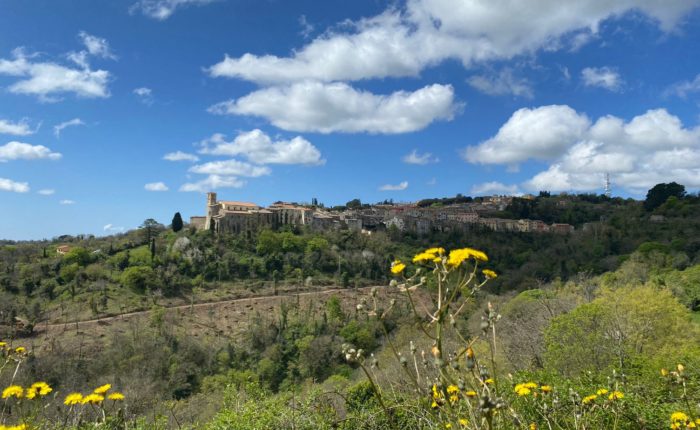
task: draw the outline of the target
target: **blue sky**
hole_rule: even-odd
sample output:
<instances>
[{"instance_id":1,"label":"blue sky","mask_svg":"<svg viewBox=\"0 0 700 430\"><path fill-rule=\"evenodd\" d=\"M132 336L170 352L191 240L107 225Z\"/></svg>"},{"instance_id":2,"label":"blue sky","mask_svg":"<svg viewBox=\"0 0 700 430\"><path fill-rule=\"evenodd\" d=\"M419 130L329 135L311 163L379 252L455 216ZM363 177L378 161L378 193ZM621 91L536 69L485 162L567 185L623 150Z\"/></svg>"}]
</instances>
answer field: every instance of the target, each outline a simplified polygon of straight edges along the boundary
<instances>
[{"instance_id":1,"label":"blue sky","mask_svg":"<svg viewBox=\"0 0 700 430\"><path fill-rule=\"evenodd\" d=\"M435 196L535 193L540 190L602 193L605 173L610 173L615 195L642 197L653 184L675 180L691 190L700 189L700 58L696 52L700 33L700 0L583 0L569 4L548 0L407 0L388 3L374 0L343 1L251 0L0 0L0 239L36 239L80 232L101 235L135 227L150 216L167 224L177 210L187 217L204 213L204 192L215 189L222 199L252 201L265 205L277 200L307 202L315 197L329 206L353 199L410 201Z\"/></svg>"}]
</instances>

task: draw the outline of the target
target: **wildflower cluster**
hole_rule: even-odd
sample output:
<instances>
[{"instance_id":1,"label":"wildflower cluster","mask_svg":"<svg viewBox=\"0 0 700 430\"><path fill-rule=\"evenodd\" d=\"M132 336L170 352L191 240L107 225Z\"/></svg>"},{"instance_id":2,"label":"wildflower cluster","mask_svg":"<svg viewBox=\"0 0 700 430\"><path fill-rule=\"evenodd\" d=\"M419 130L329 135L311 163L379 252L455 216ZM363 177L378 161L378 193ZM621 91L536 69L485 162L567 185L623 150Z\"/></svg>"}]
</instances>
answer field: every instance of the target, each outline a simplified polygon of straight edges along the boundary
<instances>
[{"instance_id":1,"label":"wildflower cluster","mask_svg":"<svg viewBox=\"0 0 700 430\"><path fill-rule=\"evenodd\" d=\"M63 403L68 406L81 405L101 405L107 399L116 402L125 400L125 396L119 392L112 392L108 394L106 393L112 388L111 384L106 384L97 388L92 392L85 395L77 392L71 393L66 396Z\"/></svg>"},{"instance_id":2,"label":"wildflower cluster","mask_svg":"<svg viewBox=\"0 0 700 430\"><path fill-rule=\"evenodd\" d=\"M14 398L19 399L25 398L29 400L46 396L54 390L45 382L35 382L35 383L25 389L25 388L19 385L11 385L5 388L2 392L2 399Z\"/></svg>"},{"instance_id":3,"label":"wildflower cluster","mask_svg":"<svg viewBox=\"0 0 700 430\"><path fill-rule=\"evenodd\" d=\"M549 385L540 385L536 383L532 382L526 382L524 383L516 384L514 388L514 393L521 397L529 396L531 395L535 397L546 394L550 393L552 391L552 387Z\"/></svg>"},{"instance_id":4,"label":"wildflower cluster","mask_svg":"<svg viewBox=\"0 0 700 430\"><path fill-rule=\"evenodd\" d=\"M685 413L680 411L676 411L671 414L670 419L670 427L672 430L689 429L698 428L700 425L700 418L694 420Z\"/></svg>"}]
</instances>

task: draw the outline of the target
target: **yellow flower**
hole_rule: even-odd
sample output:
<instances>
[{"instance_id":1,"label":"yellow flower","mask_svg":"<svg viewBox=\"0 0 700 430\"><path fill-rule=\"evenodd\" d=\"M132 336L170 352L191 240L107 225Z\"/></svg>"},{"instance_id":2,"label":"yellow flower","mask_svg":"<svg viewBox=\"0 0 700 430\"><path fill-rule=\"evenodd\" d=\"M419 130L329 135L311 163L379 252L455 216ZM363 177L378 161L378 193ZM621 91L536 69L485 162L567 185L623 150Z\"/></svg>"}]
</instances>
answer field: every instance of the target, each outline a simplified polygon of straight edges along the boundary
<instances>
[{"instance_id":1,"label":"yellow flower","mask_svg":"<svg viewBox=\"0 0 700 430\"><path fill-rule=\"evenodd\" d=\"M545 393L548 393L552 391L552 387L548 385L542 385L540 388L541 391Z\"/></svg>"},{"instance_id":2,"label":"yellow flower","mask_svg":"<svg viewBox=\"0 0 700 430\"><path fill-rule=\"evenodd\" d=\"M108 399L115 401L121 401L125 399L125 397L122 393L116 392L114 392L108 395Z\"/></svg>"},{"instance_id":3,"label":"yellow flower","mask_svg":"<svg viewBox=\"0 0 700 430\"><path fill-rule=\"evenodd\" d=\"M446 423L445 426L446 429L450 429L452 428L452 424L450 423Z\"/></svg>"},{"instance_id":4,"label":"yellow flower","mask_svg":"<svg viewBox=\"0 0 700 430\"><path fill-rule=\"evenodd\" d=\"M391 270L392 274L397 275L401 273L405 270L406 266L399 260L395 260L391 265Z\"/></svg>"},{"instance_id":5,"label":"yellow flower","mask_svg":"<svg viewBox=\"0 0 700 430\"><path fill-rule=\"evenodd\" d=\"M20 347L15 348L15 353L20 354L22 354L26 352L26 348L20 346Z\"/></svg>"},{"instance_id":6,"label":"yellow flower","mask_svg":"<svg viewBox=\"0 0 700 430\"><path fill-rule=\"evenodd\" d=\"M460 248L462 249L451 250L448 259L448 266L455 267L459 266L461 263L470 258L483 261L488 261L486 254L481 251L470 248Z\"/></svg>"},{"instance_id":7,"label":"yellow flower","mask_svg":"<svg viewBox=\"0 0 700 430\"><path fill-rule=\"evenodd\" d=\"M24 389L21 386L17 385L11 385L3 390L2 395L2 399L6 399L10 397L15 397L19 399L23 397L24 393Z\"/></svg>"},{"instance_id":8,"label":"yellow flower","mask_svg":"<svg viewBox=\"0 0 700 430\"><path fill-rule=\"evenodd\" d=\"M463 393L468 397L477 397L477 392L472 390L470 390Z\"/></svg>"},{"instance_id":9,"label":"yellow flower","mask_svg":"<svg viewBox=\"0 0 700 430\"><path fill-rule=\"evenodd\" d=\"M111 388L111 384L106 384L96 388L93 392L93 393L98 394L103 394L110 390Z\"/></svg>"},{"instance_id":10,"label":"yellow flower","mask_svg":"<svg viewBox=\"0 0 700 430\"><path fill-rule=\"evenodd\" d=\"M529 428L529 430L537 430L537 427L536 423L532 422L534 423L530 423Z\"/></svg>"},{"instance_id":11,"label":"yellow flower","mask_svg":"<svg viewBox=\"0 0 700 430\"><path fill-rule=\"evenodd\" d=\"M497 278L498 275L493 271L488 269L485 269L481 272L489 279L493 279Z\"/></svg>"},{"instance_id":12,"label":"yellow flower","mask_svg":"<svg viewBox=\"0 0 700 430\"><path fill-rule=\"evenodd\" d=\"M20 425L12 426L8 426L0 425L0 430L27 430L28 428L27 424L18 424Z\"/></svg>"},{"instance_id":13,"label":"yellow flower","mask_svg":"<svg viewBox=\"0 0 700 430\"><path fill-rule=\"evenodd\" d=\"M72 393L67 395L64 401L64 404L70 406L81 403L83 399L83 398L82 394L78 393Z\"/></svg>"},{"instance_id":14,"label":"yellow flower","mask_svg":"<svg viewBox=\"0 0 700 430\"><path fill-rule=\"evenodd\" d=\"M688 421L688 415L683 412L678 411L672 413L670 418L671 422L681 422L686 423L684 422Z\"/></svg>"},{"instance_id":15,"label":"yellow flower","mask_svg":"<svg viewBox=\"0 0 700 430\"><path fill-rule=\"evenodd\" d=\"M436 256L433 254L425 252L420 252L422 253L416 254L413 258L413 263L415 263L430 262L435 260Z\"/></svg>"},{"instance_id":16,"label":"yellow flower","mask_svg":"<svg viewBox=\"0 0 700 430\"><path fill-rule=\"evenodd\" d=\"M31 387L27 389L25 394L25 398L30 400L34 399L37 395L38 393L37 389Z\"/></svg>"},{"instance_id":17,"label":"yellow flower","mask_svg":"<svg viewBox=\"0 0 700 430\"><path fill-rule=\"evenodd\" d=\"M7 343L3 341L0 341L0 348L3 348L7 346Z\"/></svg>"},{"instance_id":18,"label":"yellow flower","mask_svg":"<svg viewBox=\"0 0 700 430\"><path fill-rule=\"evenodd\" d=\"M445 249L441 247L433 247L435 248L430 248L424 251L426 253L432 254L435 255L440 255L440 256L445 254Z\"/></svg>"},{"instance_id":19,"label":"yellow flower","mask_svg":"<svg viewBox=\"0 0 700 430\"><path fill-rule=\"evenodd\" d=\"M609 395L608 399L611 400L616 400L624 398L624 393L623 393L619 391L614 391Z\"/></svg>"},{"instance_id":20,"label":"yellow flower","mask_svg":"<svg viewBox=\"0 0 700 430\"><path fill-rule=\"evenodd\" d=\"M100 394L94 393L92 393L82 398L81 403L84 404L91 404L96 405L102 403L104 400L104 396Z\"/></svg>"},{"instance_id":21,"label":"yellow flower","mask_svg":"<svg viewBox=\"0 0 700 430\"><path fill-rule=\"evenodd\" d=\"M678 364L677 367L678 372L681 373L684 371L684 366L682 364Z\"/></svg>"},{"instance_id":22,"label":"yellow flower","mask_svg":"<svg viewBox=\"0 0 700 430\"><path fill-rule=\"evenodd\" d=\"M664 377L668 376L669 372L669 371L663 368L660 371L662 377Z\"/></svg>"},{"instance_id":23,"label":"yellow flower","mask_svg":"<svg viewBox=\"0 0 700 430\"><path fill-rule=\"evenodd\" d=\"M459 395L458 397L459 392L459 388L455 385L449 385L446 390L449 396L449 399L451 403L456 403L459 399Z\"/></svg>"},{"instance_id":24,"label":"yellow flower","mask_svg":"<svg viewBox=\"0 0 700 430\"><path fill-rule=\"evenodd\" d=\"M461 426L463 427L467 427L469 423L469 421L468 420L464 418L460 418L458 421Z\"/></svg>"},{"instance_id":25,"label":"yellow flower","mask_svg":"<svg viewBox=\"0 0 700 430\"><path fill-rule=\"evenodd\" d=\"M53 390L47 383L43 382L36 382L29 388L37 391L40 396L45 396L52 392Z\"/></svg>"},{"instance_id":26,"label":"yellow flower","mask_svg":"<svg viewBox=\"0 0 700 430\"><path fill-rule=\"evenodd\" d=\"M596 393L598 396L607 394L608 392L608 390L606 389L598 389Z\"/></svg>"},{"instance_id":27,"label":"yellow flower","mask_svg":"<svg viewBox=\"0 0 700 430\"><path fill-rule=\"evenodd\" d=\"M582 403L584 404L588 404L596 400L598 396L594 394L587 396L582 399Z\"/></svg>"},{"instance_id":28,"label":"yellow flower","mask_svg":"<svg viewBox=\"0 0 700 430\"><path fill-rule=\"evenodd\" d=\"M530 394L531 392L531 390L530 389L523 386L519 386L521 387L517 387L515 391L518 395L519 396L526 396Z\"/></svg>"}]
</instances>

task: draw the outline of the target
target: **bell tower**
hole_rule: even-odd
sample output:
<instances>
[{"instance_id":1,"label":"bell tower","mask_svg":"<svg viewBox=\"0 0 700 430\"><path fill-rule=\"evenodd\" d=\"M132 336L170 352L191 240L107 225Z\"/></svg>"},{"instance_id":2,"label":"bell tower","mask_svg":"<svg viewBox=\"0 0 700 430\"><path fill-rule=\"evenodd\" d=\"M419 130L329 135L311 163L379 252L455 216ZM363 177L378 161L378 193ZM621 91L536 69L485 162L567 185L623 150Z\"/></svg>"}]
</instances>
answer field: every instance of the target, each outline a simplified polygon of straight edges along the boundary
<instances>
[{"instance_id":1,"label":"bell tower","mask_svg":"<svg viewBox=\"0 0 700 430\"><path fill-rule=\"evenodd\" d=\"M207 208L205 226L205 230L210 230L214 228L213 217L218 214L219 208L217 201L217 194L214 192L207 192Z\"/></svg>"}]
</instances>

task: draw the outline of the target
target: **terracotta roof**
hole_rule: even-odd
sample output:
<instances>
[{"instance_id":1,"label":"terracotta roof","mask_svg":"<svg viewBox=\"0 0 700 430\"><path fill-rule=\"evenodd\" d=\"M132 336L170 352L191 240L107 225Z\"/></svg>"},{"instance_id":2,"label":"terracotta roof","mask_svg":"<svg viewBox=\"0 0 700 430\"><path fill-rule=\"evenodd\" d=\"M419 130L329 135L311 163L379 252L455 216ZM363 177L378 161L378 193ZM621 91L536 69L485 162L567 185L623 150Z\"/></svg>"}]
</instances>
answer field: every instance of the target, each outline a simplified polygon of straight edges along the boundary
<instances>
[{"instance_id":1,"label":"terracotta roof","mask_svg":"<svg viewBox=\"0 0 700 430\"><path fill-rule=\"evenodd\" d=\"M248 202L230 201L220 201L218 202L227 205L235 206L254 207L259 207L259 205L252 203Z\"/></svg>"}]
</instances>

